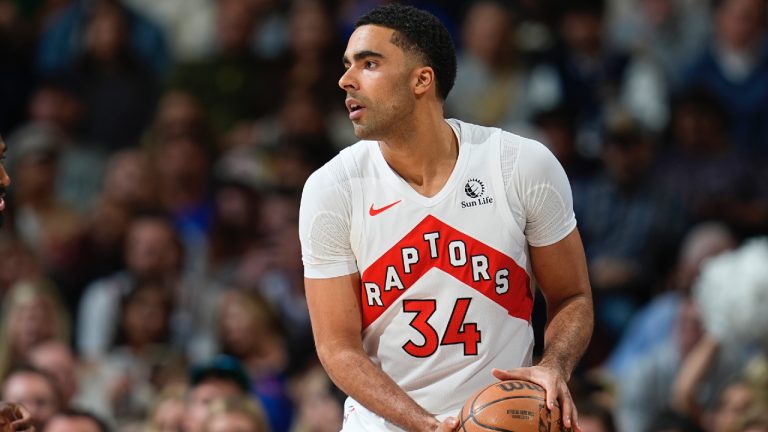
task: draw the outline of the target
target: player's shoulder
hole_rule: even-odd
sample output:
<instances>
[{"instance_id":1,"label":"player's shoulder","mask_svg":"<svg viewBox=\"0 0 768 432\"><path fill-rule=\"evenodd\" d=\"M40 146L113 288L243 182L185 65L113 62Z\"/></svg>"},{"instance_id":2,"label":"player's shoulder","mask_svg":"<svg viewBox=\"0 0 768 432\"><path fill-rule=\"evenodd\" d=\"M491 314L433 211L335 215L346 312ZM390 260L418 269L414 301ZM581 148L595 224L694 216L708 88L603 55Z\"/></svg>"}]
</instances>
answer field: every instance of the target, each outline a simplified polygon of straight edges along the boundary
<instances>
[{"instance_id":1,"label":"player's shoulder","mask_svg":"<svg viewBox=\"0 0 768 432\"><path fill-rule=\"evenodd\" d=\"M516 133L512 131L502 129L495 127L482 126L451 119L461 129L463 138L471 142L478 144L485 144L496 143L500 148L502 158L507 159L514 163L522 161L536 165L543 163L548 164L556 160L549 148L537 140Z\"/></svg>"},{"instance_id":2,"label":"player's shoulder","mask_svg":"<svg viewBox=\"0 0 768 432\"><path fill-rule=\"evenodd\" d=\"M310 175L305 184L304 189L305 193L317 191L341 186L344 187L354 178L359 176L359 169L362 161L370 156L372 144L370 141L359 141L343 149L334 157Z\"/></svg>"},{"instance_id":3,"label":"player's shoulder","mask_svg":"<svg viewBox=\"0 0 768 432\"><path fill-rule=\"evenodd\" d=\"M462 137L475 143L500 142L502 146L523 147L532 147L536 150L547 150L545 146L538 141L524 136L511 131L495 127L484 126L461 121L454 119L448 119L449 123L461 130Z\"/></svg>"}]
</instances>

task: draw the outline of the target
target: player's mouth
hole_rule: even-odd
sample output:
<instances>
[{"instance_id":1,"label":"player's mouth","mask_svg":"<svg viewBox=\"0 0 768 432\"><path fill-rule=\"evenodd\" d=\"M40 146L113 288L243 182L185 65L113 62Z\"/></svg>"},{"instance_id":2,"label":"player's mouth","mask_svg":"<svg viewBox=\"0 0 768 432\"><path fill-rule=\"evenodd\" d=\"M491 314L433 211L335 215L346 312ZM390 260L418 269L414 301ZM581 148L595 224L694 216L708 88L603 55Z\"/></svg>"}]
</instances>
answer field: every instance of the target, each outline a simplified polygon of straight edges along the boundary
<instances>
[{"instance_id":1,"label":"player's mouth","mask_svg":"<svg viewBox=\"0 0 768 432\"><path fill-rule=\"evenodd\" d=\"M365 108L361 103L356 100L348 97L345 101L346 106L349 112L349 116L350 120L358 120L362 115Z\"/></svg>"},{"instance_id":2,"label":"player's mouth","mask_svg":"<svg viewBox=\"0 0 768 432\"><path fill-rule=\"evenodd\" d=\"M0 192L0 212L4 211L5 209L5 192Z\"/></svg>"}]
</instances>

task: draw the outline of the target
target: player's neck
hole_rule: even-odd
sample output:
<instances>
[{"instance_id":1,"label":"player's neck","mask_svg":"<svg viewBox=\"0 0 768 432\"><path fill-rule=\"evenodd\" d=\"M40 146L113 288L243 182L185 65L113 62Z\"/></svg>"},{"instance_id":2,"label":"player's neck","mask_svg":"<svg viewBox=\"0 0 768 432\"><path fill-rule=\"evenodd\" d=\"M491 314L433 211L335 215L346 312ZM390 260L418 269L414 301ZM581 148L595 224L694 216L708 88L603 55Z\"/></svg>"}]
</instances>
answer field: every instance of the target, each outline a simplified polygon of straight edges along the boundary
<instances>
[{"instance_id":1,"label":"player's neck","mask_svg":"<svg viewBox=\"0 0 768 432\"><path fill-rule=\"evenodd\" d=\"M389 139L379 142L383 156L392 169L396 172L420 194L430 197L438 193L446 183L452 172L458 157L458 141L452 127L446 123L441 112L439 116L432 115L422 119L415 119L407 135L394 139Z\"/></svg>"}]
</instances>

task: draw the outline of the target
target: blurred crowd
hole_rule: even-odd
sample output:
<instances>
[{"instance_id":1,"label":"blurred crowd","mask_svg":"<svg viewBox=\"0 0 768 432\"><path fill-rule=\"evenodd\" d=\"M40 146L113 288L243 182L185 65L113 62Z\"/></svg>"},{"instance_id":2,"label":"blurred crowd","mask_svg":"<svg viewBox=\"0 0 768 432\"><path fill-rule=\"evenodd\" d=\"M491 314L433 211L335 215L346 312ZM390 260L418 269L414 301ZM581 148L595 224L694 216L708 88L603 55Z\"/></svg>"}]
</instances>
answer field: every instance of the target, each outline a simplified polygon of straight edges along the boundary
<instances>
[{"instance_id":1,"label":"blurred crowd","mask_svg":"<svg viewBox=\"0 0 768 432\"><path fill-rule=\"evenodd\" d=\"M341 394L328 380L315 356L303 287L297 223L300 193L307 176L354 139L337 81L343 71L341 57L356 18L382 0L0 0L0 132L8 146L6 165L13 180L0 239L0 368L2 400L22 401L32 411L40 431L56 431L90 422L91 431L228 431L338 431L342 422ZM576 215L585 246L595 298L596 332L573 381L584 432L649 431L768 432L768 373L763 346L709 335L692 291L707 260L768 232L768 9L765 0L492 0L460 1L414 0L407 3L433 11L451 30L459 55L457 84L446 102L446 115L482 125L497 126L544 142L561 161L571 181ZM540 334L543 308L538 307L532 323Z\"/></svg>"}]
</instances>

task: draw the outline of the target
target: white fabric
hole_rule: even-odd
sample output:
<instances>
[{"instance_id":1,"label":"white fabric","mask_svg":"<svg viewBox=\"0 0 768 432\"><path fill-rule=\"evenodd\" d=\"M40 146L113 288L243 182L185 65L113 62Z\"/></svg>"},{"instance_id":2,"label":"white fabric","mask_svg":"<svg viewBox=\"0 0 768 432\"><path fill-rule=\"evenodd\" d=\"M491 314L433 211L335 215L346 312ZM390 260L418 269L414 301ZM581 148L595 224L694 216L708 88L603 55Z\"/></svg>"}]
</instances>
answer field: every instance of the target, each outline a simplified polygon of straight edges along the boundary
<instances>
[{"instance_id":1,"label":"white fabric","mask_svg":"<svg viewBox=\"0 0 768 432\"><path fill-rule=\"evenodd\" d=\"M533 340L530 318L533 297L527 245L542 246L560 241L575 228L570 189L564 171L550 152L542 144L496 129L449 120L461 140L457 164L442 190L432 197L424 197L415 191L387 165L376 142L362 141L348 148L309 178L303 192L299 222L305 273L307 278L329 278L359 272L361 276L361 309L363 317L363 345L370 358L423 407L440 418L456 414L472 392L495 381L490 372L492 367L507 369L530 364ZM348 421L344 430L397 430L350 399L347 405ZM434 332L431 336L418 322L421 317ZM420 313L419 308L434 309Z\"/></svg>"}]
</instances>

